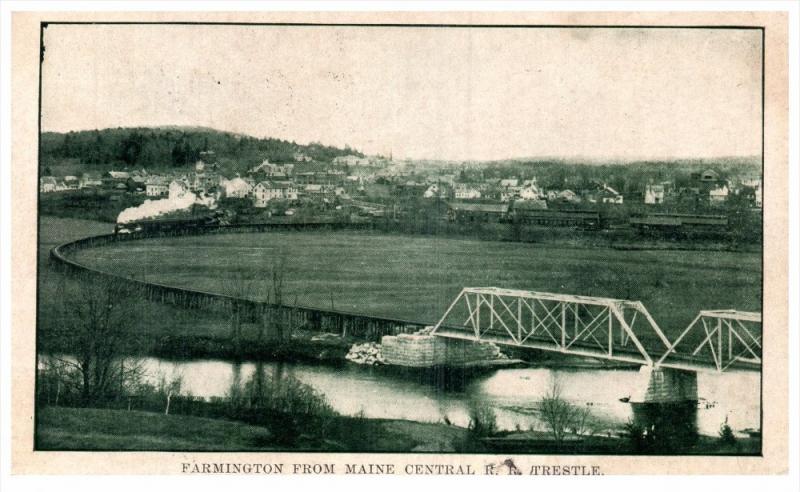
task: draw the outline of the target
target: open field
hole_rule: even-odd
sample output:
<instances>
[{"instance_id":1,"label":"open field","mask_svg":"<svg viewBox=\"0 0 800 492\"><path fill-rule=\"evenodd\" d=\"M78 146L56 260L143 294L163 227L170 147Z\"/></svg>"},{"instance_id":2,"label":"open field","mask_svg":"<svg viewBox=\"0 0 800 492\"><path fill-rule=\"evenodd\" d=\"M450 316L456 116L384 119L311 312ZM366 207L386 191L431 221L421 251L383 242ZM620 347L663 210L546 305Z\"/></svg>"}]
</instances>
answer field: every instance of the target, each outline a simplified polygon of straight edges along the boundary
<instances>
[{"instance_id":1,"label":"open field","mask_svg":"<svg viewBox=\"0 0 800 492\"><path fill-rule=\"evenodd\" d=\"M63 449L100 450L104 449L123 450L252 450L263 448L262 443L270 441L270 433L262 427L223 420L135 411L111 410L82 408L49 407L41 410L38 417L37 448L50 450Z\"/></svg>"},{"instance_id":2,"label":"open field","mask_svg":"<svg viewBox=\"0 0 800 492\"><path fill-rule=\"evenodd\" d=\"M274 259L283 257L287 263L283 302L434 323L463 286L492 286L641 300L670 337L675 336L702 309L735 309L761 311L761 257L754 253L682 251L623 251L602 248L582 249L518 243L377 234L365 232L304 232L222 235L144 240L78 252L76 259L90 265L170 285L236 294L246 278L250 289L267 288Z\"/></svg>"},{"instance_id":3,"label":"open field","mask_svg":"<svg viewBox=\"0 0 800 492\"><path fill-rule=\"evenodd\" d=\"M97 221L69 218L64 218L48 216L41 216L39 220L39 246L38 257L41 265L42 261L47 259L49 253L52 248L60 244L71 241L90 236L113 233L114 225Z\"/></svg>"}]
</instances>

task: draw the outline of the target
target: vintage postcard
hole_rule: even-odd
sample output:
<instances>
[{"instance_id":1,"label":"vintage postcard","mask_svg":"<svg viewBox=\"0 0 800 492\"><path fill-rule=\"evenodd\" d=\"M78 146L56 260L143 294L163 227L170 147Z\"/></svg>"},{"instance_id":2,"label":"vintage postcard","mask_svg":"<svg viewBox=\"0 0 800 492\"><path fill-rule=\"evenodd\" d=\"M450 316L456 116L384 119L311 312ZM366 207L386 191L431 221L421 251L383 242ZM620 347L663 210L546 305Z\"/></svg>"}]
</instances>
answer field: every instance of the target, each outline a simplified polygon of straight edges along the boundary
<instances>
[{"instance_id":1,"label":"vintage postcard","mask_svg":"<svg viewBox=\"0 0 800 492\"><path fill-rule=\"evenodd\" d=\"M787 400L788 24L782 13L326 13L17 13L13 19L14 212L13 473L466 475L775 474L788 470Z\"/></svg>"}]
</instances>

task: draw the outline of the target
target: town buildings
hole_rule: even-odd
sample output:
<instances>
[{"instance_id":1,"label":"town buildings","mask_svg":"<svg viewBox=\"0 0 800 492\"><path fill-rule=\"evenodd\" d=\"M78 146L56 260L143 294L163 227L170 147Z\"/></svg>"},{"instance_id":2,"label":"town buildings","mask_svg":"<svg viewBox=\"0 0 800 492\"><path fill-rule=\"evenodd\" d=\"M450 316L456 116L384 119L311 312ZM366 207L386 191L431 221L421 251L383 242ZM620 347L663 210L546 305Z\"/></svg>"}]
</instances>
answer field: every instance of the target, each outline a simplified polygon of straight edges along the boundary
<instances>
[{"instance_id":1,"label":"town buildings","mask_svg":"<svg viewBox=\"0 0 800 492\"><path fill-rule=\"evenodd\" d=\"M168 195L169 199L176 199L181 197L191 190L187 182L181 179L177 179L170 182L168 189Z\"/></svg>"},{"instance_id":2,"label":"town buildings","mask_svg":"<svg viewBox=\"0 0 800 492\"><path fill-rule=\"evenodd\" d=\"M645 189L644 198L644 204L663 204L665 197L665 191L664 186L660 185L656 185L648 184Z\"/></svg>"},{"instance_id":3,"label":"town buildings","mask_svg":"<svg viewBox=\"0 0 800 492\"><path fill-rule=\"evenodd\" d=\"M264 208L272 200L296 200L298 196L298 191L294 184L290 182L282 182L260 181L253 189L252 195L253 197L253 205L258 208Z\"/></svg>"},{"instance_id":4,"label":"town buildings","mask_svg":"<svg viewBox=\"0 0 800 492\"><path fill-rule=\"evenodd\" d=\"M475 188L464 184L458 184L455 188L454 195L456 199L467 200L477 199L481 198L481 192Z\"/></svg>"},{"instance_id":5,"label":"town buildings","mask_svg":"<svg viewBox=\"0 0 800 492\"><path fill-rule=\"evenodd\" d=\"M146 196L155 198L167 196L169 195L169 182L167 178L162 176L151 176L147 180L145 186Z\"/></svg>"},{"instance_id":6,"label":"town buildings","mask_svg":"<svg viewBox=\"0 0 800 492\"><path fill-rule=\"evenodd\" d=\"M58 183L55 177L51 176L45 176L40 178L39 185L39 193L47 193L54 192L58 190Z\"/></svg>"},{"instance_id":7,"label":"town buildings","mask_svg":"<svg viewBox=\"0 0 800 492\"><path fill-rule=\"evenodd\" d=\"M238 176L230 180L224 180L221 182L221 186L226 197L231 198L237 198L242 199L250 197L253 191L254 185L249 181Z\"/></svg>"},{"instance_id":8,"label":"town buildings","mask_svg":"<svg viewBox=\"0 0 800 492\"><path fill-rule=\"evenodd\" d=\"M82 174L79 184L79 187L82 188L99 187L103 185L103 182L99 173L91 173L87 172Z\"/></svg>"}]
</instances>

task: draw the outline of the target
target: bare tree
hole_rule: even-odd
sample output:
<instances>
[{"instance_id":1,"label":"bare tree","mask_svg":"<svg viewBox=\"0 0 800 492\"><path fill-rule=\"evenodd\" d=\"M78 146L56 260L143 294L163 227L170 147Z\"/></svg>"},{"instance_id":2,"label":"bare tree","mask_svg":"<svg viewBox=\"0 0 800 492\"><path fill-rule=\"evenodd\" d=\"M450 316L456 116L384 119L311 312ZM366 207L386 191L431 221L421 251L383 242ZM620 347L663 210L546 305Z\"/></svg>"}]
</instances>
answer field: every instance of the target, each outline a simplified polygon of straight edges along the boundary
<instances>
[{"instance_id":1,"label":"bare tree","mask_svg":"<svg viewBox=\"0 0 800 492\"><path fill-rule=\"evenodd\" d=\"M285 250L281 249L271 259L268 274L262 284L260 299L262 300L262 326L259 332L259 338L263 338L264 331L271 331L274 339L282 341L285 335L284 332L283 320L279 319L280 314L284 305L284 281L287 270L287 255Z\"/></svg>"},{"instance_id":2,"label":"bare tree","mask_svg":"<svg viewBox=\"0 0 800 492\"><path fill-rule=\"evenodd\" d=\"M49 324L43 333L58 350L69 356L50 356L60 365L61 385L75 389L79 393L81 402L86 405L97 404L121 396L125 389L140 380L143 372L140 362L125 355L139 350L143 342L142 334L132 327L142 300L123 279L105 278L88 281L63 281L57 290L56 297L58 322Z\"/></svg>"},{"instance_id":3,"label":"bare tree","mask_svg":"<svg viewBox=\"0 0 800 492\"><path fill-rule=\"evenodd\" d=\"M231 323L231 335L238 345L242 340L242 325L245 321L246 317L254 314L261 317L261 321L258 327L258 340L262 341L267 333L271 334L273 339L283 340L283 323L278 318L281 308L284 304L284 281L287 269L287 256L285 250L279 250L277 254L273 255L269 260L265 260L268 264L266 275L260 277L253 273L240 272L229 276L223 283L223 291L232 298L228 306ZM256 301L260 303L259 312L254 313L247 311L247 301Z\"/></svg>"},{"instance_id":4,"label":"bare tree","mask_svg":"<svg viewBox=\"0 0 800 492\"><path fill-rule=\"evenodd\" d=\"M285 251L281 250L273 259L271 270L273 304L280 306L283 304L284 280L287 268L287 256Z\"/></svg>"},{"instance_id":5,"label":"bare tree","mask_svg":"<svg viewBox=\"0 0 800 492\"><path fill-rule=\"evenodd\" d=\"M555 441L559 444L563 443L565 437L569 429L574 426L576 415L576 408L562 397L562 389L559 381L554 378L547 394L539 400L539 411L543 420L548 427Z\"/></svg>"},{"instance_id":6,"label":"bare tree","mask_svg":"<svg viewBox=\"0 0 800 492\"><path fill-rule=\"evenodd\" d=\"M573 412L572 432L578 436L582 436L588 433L594 433L593 427L591 424L591 413L588 407L584 406L573 406L574 414Z\"/></svg>"},{"instance_id":7,"label":"bare tree","mask_svg":"<svg viewBox=\"0 0 800 492\"><path fill-rule=\"evenodd\" d=\"M232 297L228 305L231 325L231 336L237 346L242 342L242 326L245 313L244 301L258 296L258 283L255 278L244 273L240 272L232 275L223 282L223 289L226 294Z\"/></svg>"},{"instance_id":8,"label":"bare tree","mask_svg":"<svg viewBox=\"0 0 800 492\"><path fill-rule=\"evenodd\" d=\"M167 379L165 375L162 374L159 384L159 392L165 396L166 403L165 406L165 415L169 415L170 406L173 396L180 395L183 383L183 379L182 375L174 375L171 379Z\"/></svg>"}]
</instances>

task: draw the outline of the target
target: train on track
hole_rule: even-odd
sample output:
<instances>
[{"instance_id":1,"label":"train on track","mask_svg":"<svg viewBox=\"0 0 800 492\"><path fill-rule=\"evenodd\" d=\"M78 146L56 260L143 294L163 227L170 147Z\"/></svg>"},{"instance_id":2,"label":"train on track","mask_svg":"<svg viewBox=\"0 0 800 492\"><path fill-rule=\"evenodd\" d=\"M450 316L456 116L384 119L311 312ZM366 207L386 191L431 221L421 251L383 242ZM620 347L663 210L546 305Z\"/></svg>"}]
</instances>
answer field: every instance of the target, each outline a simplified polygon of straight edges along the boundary
<instances>
[{"instance_id":1,"label":"train on track","mask_svg":"<svg viewBox=\"0 0 800 492\"><path fill-rule=\"evenodd\" d=\"M114 234L120 234L141 233L146 234L159 233L182 232L221 224L221 215L218 211L214 213L185 217L153 218L116 224Z\"/></svg>"}]
</instances>

